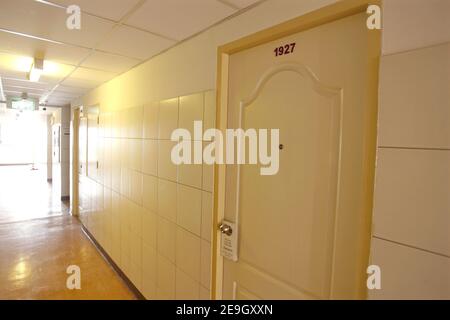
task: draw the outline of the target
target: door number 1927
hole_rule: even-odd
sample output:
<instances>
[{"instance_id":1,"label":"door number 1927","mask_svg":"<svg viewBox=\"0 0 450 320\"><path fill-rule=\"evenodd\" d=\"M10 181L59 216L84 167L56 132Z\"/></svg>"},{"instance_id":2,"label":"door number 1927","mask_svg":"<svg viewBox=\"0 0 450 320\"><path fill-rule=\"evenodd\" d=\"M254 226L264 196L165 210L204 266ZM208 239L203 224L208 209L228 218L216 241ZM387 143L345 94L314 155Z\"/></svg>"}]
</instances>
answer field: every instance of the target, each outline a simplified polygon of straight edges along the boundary
<instances>
[{"instance_id":1,"label":"door number 1927","mask_svg":"<svg viewBox=\"0 0 450 320\"><path fill-rule=\"evenodd\" d=\"M290 43L292 44L287 44L276 48L274 51L276 57L285 55L293 53L295 49L296 45L296 43Z\"/></svg>"}]
</instances>

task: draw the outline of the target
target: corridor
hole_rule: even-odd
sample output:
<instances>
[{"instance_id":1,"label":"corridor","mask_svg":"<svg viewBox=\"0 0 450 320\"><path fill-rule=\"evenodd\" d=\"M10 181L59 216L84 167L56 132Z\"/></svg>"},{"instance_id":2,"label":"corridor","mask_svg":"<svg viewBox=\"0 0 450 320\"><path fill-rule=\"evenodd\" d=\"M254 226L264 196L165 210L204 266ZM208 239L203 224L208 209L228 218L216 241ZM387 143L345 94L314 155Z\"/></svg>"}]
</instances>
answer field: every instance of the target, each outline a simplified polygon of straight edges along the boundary
<instances>
[{"instance_id":1,"label":"corridor","mask_svg":"<svg viewBox=\"0 0 450 320\"><path fill-rule=\"evenodd\" d=\"M450 300L450 18L450 0L0 0L0 300L149 300L162 309L160 300L206 302L213 300Z\"/></svg>"},{"instance_id":2,"label":"corridor","mask_svg":"<svg viewBox=\"0 0 450 320\"><path fill-rule=\"evenodd\" d=\"M78 219L69 215L67 202L62 202L58 193L47 180L43 166L36 170L31 170L31 165L0 166L0 300L34 299L50 300L123 299L135 299L134 295L106 261L85 234ZM69 290L66 285L69 275L66 271L70 265L79 266L81 271L81 290Z\"/></svg>"}]
</instances>

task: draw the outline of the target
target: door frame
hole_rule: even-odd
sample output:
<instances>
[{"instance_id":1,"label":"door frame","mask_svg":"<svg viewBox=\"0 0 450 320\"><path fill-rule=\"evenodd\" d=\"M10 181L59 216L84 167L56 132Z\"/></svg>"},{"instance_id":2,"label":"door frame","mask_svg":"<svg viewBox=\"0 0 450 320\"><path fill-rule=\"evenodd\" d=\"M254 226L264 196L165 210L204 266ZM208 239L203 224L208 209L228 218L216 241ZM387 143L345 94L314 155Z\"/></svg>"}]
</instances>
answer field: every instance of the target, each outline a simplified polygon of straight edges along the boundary
<instances>
[{"instance_id":1,"label":"door frame","mask_svg":"<svg viewBox=\"0 0 450 320\"><path fill-rule=\"evenodd\" d=\"M79 133L80 117L82 113L82 106L72 109L72 124L71 128L72 132L71 136L72 138L71 153L71 173L72 177L71 182L71 193L72 193L70 197L71 201L71 208L70 208L72 216L79 216L79 162Z\"/></svg>"},{"instance_id":2,"label":"door frame","mask_svg":"<svg viewBox=\"0 0 450 320\"><path fill-rule=\"evenodd\" d=\"M227 128L228 100L228 85L229 59L231 55L275 40L360 13L366 13L369 5L377 5L382 7L382 0L341 0L334 4L319 9L288 21L219 47L217 53L216 106L216 128L223 131ZM372 218L373 196L375 168L377 132L379 65L381 50L381 30L372 30L369 32L368 43L368 95L372 112L368 115L370 126L366 131L368 144L367 157L364 167L366 186L365 198L367 216L364 228L367 233L367 241L362 245L365 253L363 263L367 265L369 261L370 247L370 238ZM224 217L225 205L225 189L226 165L220 165L216 164L214 168L214 207L212 225L212 250L211 299L222 299L223 277L223 258L220 253L220 232L217 227ZM364 300L367 296L367 288L365 288L365 281L361 280L360 297Z\"/></svg>"}]
</instances>

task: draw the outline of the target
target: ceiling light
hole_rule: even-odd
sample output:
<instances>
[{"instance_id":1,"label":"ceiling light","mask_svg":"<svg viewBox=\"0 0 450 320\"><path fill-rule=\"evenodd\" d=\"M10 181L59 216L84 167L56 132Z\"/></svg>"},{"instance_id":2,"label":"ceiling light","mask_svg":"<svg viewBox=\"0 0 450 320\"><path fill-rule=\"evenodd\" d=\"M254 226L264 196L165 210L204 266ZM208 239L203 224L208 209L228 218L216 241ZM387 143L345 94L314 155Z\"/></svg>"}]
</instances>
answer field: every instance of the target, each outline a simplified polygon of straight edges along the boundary
<instances>
[{"instance_id":1,"label":"ceiling light","mask_svg":"<svg viewBox=\"0 0 450 320\"><path fill-rule=\"evenodd\" d=\"M29 74L29 80L33 82L38 82L43 71L44 61L41 59L39 59L35 58Z\"/></svg>"}]
</instances>

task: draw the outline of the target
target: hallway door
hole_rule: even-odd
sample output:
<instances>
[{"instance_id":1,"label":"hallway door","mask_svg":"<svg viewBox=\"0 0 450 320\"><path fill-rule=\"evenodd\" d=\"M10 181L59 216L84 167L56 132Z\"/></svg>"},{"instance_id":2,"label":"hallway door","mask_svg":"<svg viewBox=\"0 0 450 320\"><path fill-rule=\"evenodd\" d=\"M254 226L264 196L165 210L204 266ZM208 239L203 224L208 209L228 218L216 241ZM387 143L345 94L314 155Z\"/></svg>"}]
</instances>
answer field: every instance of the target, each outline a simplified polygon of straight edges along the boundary
<instances>
[{"instance_id":1,"label":"hallway door","mask_svg":"<svg viewBox=\"0 0 450 320\"><path fill-rule=\"evenodd\" d=\"M367 267L371 201L376 110L369 93L368 35L370 31L366 27L367 14L360 13L230 55L228 69L227 128L280 129L280 150L279 173L269 176L260 175L261 165L234 165L226 167L224 219L236 225L233 231L237 237L237 261L223 259L222 299L344 299L363 298L365 293L365 271Z\"/></svg>"},{"instance_id":2,"label":"hallway door","mask_svg":"<svg viewBox=\"0 0 450 320\"><path fill-rule=\"evenodd\" d=\"M88 122L87 117L80 117L79 121L78 134L78 155L79 159L78 168L78 177L79 181L78 194L78 211L80 219L84 224L87 224L87 214L89 207L89 185L87 179L87 159L88 137Z\"/></svg>"}]
</instances>

